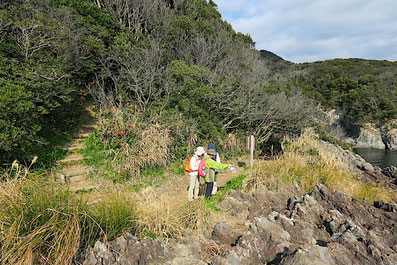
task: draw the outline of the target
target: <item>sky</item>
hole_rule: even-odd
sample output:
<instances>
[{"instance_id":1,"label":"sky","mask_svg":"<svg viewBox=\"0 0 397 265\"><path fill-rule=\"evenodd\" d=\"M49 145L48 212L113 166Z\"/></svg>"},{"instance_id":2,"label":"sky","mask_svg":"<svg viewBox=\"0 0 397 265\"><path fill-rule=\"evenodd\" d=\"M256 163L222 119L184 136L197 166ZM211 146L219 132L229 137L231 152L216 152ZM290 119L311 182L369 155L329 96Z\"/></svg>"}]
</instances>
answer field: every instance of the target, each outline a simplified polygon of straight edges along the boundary
<instances>
[{"instance_id":1,"label":"sky","mask_svg":"<svg viewBox=\"0 0 397 265\"><path fill-rule=\"evenodd\" d=\"M255 42L257 50L268 50L280 56L286 60L298 63L339 58L360 58L382 60L397 61L397 0L392 0L214 0L224 20L230 23L236 31L250 35Z\"/></svg>"}]
</instances>

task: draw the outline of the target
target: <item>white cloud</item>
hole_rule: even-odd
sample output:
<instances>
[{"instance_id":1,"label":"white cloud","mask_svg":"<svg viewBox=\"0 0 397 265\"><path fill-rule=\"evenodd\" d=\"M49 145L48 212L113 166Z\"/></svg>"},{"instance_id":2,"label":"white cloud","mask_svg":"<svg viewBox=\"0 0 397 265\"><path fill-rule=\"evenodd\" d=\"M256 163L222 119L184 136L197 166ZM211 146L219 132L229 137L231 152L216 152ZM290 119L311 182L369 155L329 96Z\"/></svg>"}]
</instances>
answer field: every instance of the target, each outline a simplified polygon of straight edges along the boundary
<instances>
[{"instance_id":1,"label":"white cloud","mask_svg":"<svg viewBox=\"0 0 397 265\"><path fill-rule=\"evenodd\" d=\"M237 31L250 34L256 43L256 48L269 50L290 61L300 62L338 58L361 58L397 61L397 14L397 1L393 0L245 0L215 0L219 11L222 15L233 27Z\"/></svg>"}]
</instances>

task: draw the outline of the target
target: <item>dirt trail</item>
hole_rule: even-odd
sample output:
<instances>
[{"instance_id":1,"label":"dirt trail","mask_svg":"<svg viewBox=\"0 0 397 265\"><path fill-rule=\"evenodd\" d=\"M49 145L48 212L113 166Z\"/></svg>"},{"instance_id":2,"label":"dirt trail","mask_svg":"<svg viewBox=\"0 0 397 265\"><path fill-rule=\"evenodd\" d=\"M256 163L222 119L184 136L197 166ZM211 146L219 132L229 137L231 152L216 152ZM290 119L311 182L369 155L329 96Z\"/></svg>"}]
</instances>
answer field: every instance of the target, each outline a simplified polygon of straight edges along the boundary
<instances>
[{"instance_id":1,"label":"dirt trail","mask_svg":"<svg viewBox=\"0 0 397 265\"><path fill-rule=\"evenodd\" d=\"M70 152L65 158L59 161L63 165L61 172L57 174L59 178L68 185L70 190L75 192L80 191L88 191L99 188L96 184L86 178L92 168L87 167L83 162L83 157L79 150L85 147L84 142L84 137L88 136L94 132L98 125L93 119L86 119L91 121L89 121L74 135L74 139L64 148ZM95 115L94 110L94 105L85 105L86 114L83 115L94 117Z\"/></svg>"},{"instance_id":2,"label":"dirt trail","mask_svg":"<svg viewBox=\"0 0 397 265\"><path fill-rule=\"evenodd\" d=\"M170 179L171 183L168 183L157 189L160 193L165 193L172 198L172 200L179 203L183 203L188 201L189 176L185 175L180 177ZM243 168L238 168L234 162L232 163L235 167L238 172L232 173L228 168L223 172L219 172L217 182L218 192L223 188L228 181L234 178L243 173ZM200 188L199 199L204 198L205 188L206 187L205 183L204 178L200 178ZM227 163L228 161L223 162Z\"/></svg>"}]
</instances>

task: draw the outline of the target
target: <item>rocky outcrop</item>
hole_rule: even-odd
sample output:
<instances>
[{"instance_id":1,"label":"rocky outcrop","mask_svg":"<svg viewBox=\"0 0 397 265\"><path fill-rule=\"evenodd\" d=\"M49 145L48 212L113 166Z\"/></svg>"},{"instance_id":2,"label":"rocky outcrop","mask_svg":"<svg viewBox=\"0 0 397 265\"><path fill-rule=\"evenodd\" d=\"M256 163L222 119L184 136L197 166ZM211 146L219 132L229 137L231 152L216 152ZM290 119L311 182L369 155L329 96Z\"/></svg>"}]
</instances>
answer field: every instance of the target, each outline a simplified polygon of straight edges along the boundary
<instances>
[{"instance_id":1,"label":"rocky outcrop","mask_svg":"<svg viewBox=\"0 0 397 265\"><path fill-rule=\"evenodd\" d=\"M223 257L214 257L213 264L259 264L263 263L272 264L377 264L397 264L397 213L395 204L378 203L372 206L360 201L348 198L344 193L331 191L323 185L317 185L312 194L299 197L291 197L287 202L287 207L283 213L273 212L266 216L257 216L252 218L250 228L240 236L237 242ZM238 203L230 199L231 204Z\"/></svg>"},{"instance_id":2,"label":"rocky outcrop","mask_svg":"<svg viewBox=\"0 0 397 265\"><path fill-rule=\"evenodd\" d=\"M394 120L383 126L379 127L369 123L362 126L356 125L347 115L345 109L336 109L327 113L331 135L348 143L357 148L367 148L378 149L397 150L397 121Z\"/></svg>"},{"instance_id":3,"label":"rocky outcrop","mask_svg":"<svg viewBox=\"0 0 397 265\"><path fill-rule=\"evenodd\" d=\"M386 148L385 144L383 140L382 134L380 129L367 126L369 127L363 127L359 128L359 133L357 137L355 138L346 138L345 141L353 145L354 147L359 148L385 149Z\"/></svg>"},{"instance_id":4,"label":"rocky outcrop","mask_svg":"<svg viewBox=\"0 0 397 265\"><path fill-rule=\"evenodd\" d=\"M104 264L211 264L215 265L274 264L286 265L295 264L353 265L357 264L370 265L374 264L393 265L397 264L397 204L376 201L373 206L364 202L353 199L338 191L333 191L322 185L317 185L311 195L299 196L295 187L290 187L295 194L289 198L285 195L279 195L265 189L259 190L249 194L242 191L231 191L221 204L223 211L229 215L243 219L246 228L238 231L231 228L226 221L217 222L205 238L192 236L165 243L151 239L138 239L130 235L120 237L107 245L97 242L86 258L85 265Z\"/></svg>"},{"instance_id":5,"label":"rocky outcrop","mask_svg":"<svg viewBox=\"0 0 397 265\"><path fill-rule=\"evenodd\" d=\"M385 133L384 140L386 146L386 149L393 151L397 151L397 129L395 128L389 130Z\"/></svg>"},{"instance_id":6,"label":"rocky outcrop","mask_svg":"<svg viewBox=\"0 0 397 265\"><path fill-rule=\"evenodd\" d=\"M386 176L390 177L391 178L397 178L397 168L393 166L388 166L390 167L387 167L383 169L382 168L382 173Z\"/></svg>"}]
</instances>

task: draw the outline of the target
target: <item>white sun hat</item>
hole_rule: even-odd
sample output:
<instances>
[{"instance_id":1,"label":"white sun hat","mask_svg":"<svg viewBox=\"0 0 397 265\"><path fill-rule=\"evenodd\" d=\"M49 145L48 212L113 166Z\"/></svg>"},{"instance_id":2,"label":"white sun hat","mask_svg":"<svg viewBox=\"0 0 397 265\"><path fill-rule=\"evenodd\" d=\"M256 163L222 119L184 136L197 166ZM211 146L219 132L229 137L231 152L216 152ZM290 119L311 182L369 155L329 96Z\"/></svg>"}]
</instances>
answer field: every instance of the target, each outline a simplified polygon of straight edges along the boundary
<instances>
[{"instance_id":1,"label":"white sun hat","mask_svg":"<svg viewBox=\"0 0 397 265\"><path fill-rule=\"evenodd\" d=\"M205 152L204 148L200 146L199 148L198 146L195 152L196 155L199 156L204 154Z\"/></svg>"}]
</instances>

